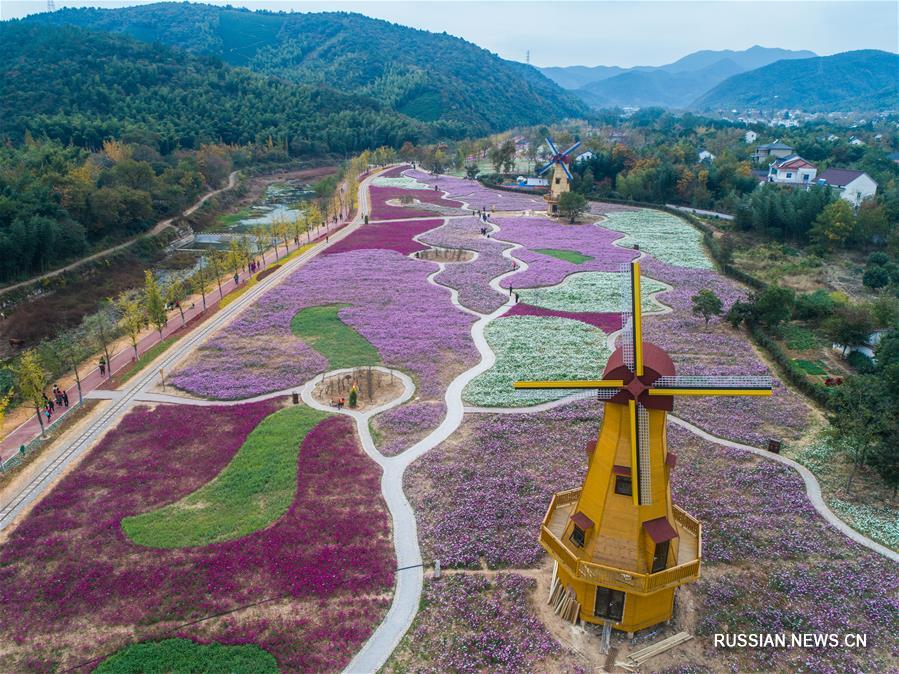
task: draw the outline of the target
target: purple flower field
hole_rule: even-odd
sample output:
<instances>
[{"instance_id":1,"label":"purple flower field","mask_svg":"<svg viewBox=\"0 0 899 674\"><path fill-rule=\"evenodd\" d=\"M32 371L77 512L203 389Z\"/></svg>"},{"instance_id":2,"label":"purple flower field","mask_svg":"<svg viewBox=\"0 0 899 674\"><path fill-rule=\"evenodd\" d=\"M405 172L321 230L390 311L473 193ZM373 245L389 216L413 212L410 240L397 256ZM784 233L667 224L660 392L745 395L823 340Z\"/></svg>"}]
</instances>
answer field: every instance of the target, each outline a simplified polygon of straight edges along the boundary
<instances>
[{"instance_id":1,"label":"purple flower field","mask_svg":"<svg viewBox=\"0 0 899 674\"><path fill-rule=\"evenodd\" d=\"M410 190L397 187L374 186L370 188L371 205L370 220L386 220L421 217L433 217L435 212L415 207L414 203L407 206L387 204L388 201L397 200L407 195L419 201L447 208L457 209L462 206L461 202L444 198L442 192L431 190Z\"/></svg>"},{"instance_id":2,"label":"purple flower field","mask_svg":"<svg viewBox=\"0 0 899 674\"><path fill-rule=\"evenodd\" d=\"M351 420L334 416L319 423L305 438L299 451L297 499L274 525L235 540L197 548L151 549L130 543L119 526L123 517L158 508L189 494L220 473L255 426L277 406L268 402L232 407L161 406L135 409L20 523L0 549L0 621L4 626L4 648L0 658L2 671L55 671L113 651L131 642L156 638L184 623L269 598L279 598L280 610L272 613L265 608L233 612L227 620L178 629L179 635L228 643L256 643L273 654L285 671L339 670L364 642L387 608L383 596L392 592L395 563L388 519L380 494L380 471L359 449Z\"/></svg>"},{"instance_id":3,"label":"purple flower field","mask_svg":"<svg viewBox=\"0 0 899 674\"><path fill-rule=\"evenodd\" d=\"M350 304L339 313L341 319L365 338L378 350L385 365L409 371L417 381L421 398L442 400L445 388L453 377L477 361L477 353L470 336L470 326L475 318L449 305L448 291L427 283L426 278L434 269L434 264L409 258L395 251L366 249L315 258L246 310L216 337L214 348L199 347L191 361L171 375L172 384L191 393L224 399L236 399L302 384L322 369L321 361L309 358L296 362L293 368L279 366L273 370L253 356L252 350L262 343L288 344L300 342L291 334L290 323L297 312L306 307L328 304ZM237 383L232 378L242 367L245 371Z\"/></svg>"},{"instance_id":4,"label":"purple flower field","mask_svg":"<svg viewBox=\"0 0 899 674\"><path fill-rule=\"evenodd\" d=\"M704 577L696 584L680 590L692 598L698 625L685 627L700 634L713 671L797 671L808 658L807 672L885 672L895 644L891 637L899 630L899 579L891 562L858 546L824 521L808 502L801 477L788 466L706 442L676 427L669 426L669 447L679 456L671 485L675 502L703 522ZM425 560L439 558L444 565L477 568L484 562L491 568L537 566L545 557L535 538L552 493L580 485L586 468L584 447L593 442L599 425L598 405L584 401L543 413L528 415L473 415L466 418L460 433L413 464L406 479L407 492L416 510ZM859 632L868 634L870 648L835 652L713 650L709 634L716 632L779 632L788 631Z\"/></svg>"},{"instance_id":5,"label":"purple flower field","mask_svg":"<svg viewBox=\"0 0 899 674\"><path fill-rule=\"evenodd\" d=\"M543 217L499 217L494 219L501 229L495 236L500 239L521 244L523 248L515 251L514 255L528 264L528 270L503 280L502 285L507 287L527 288L559 284L567 275L579 272L598 271L618 271L621 265L633 259L638 253L613 245L622 235L593 224L581 225L568 225ZM553 249L572 250L595 258L578 264L529 250L529 249Z\"/></svg>"},{"instance_id":6,"label":"purple flower field","mask_svg":"<svg viewBox=\"0 0 899 674\"><path fill-rule=\"evenodd\" d=\"M521 672L554 671L546 668L546 660L563 655L574 656L573 652L565 652L530 609L530 598L537 586L534 580L510 573L502 573L490 578L479 575L457 574L426 582L422 599L424 607L406 636L385 667L385 672L451 672L478 674L483 672L517 674Z\"/></svg>"},{"instance_id":7,"label":"purple flower field","mask_svg":"<svg viewBox=\"0 0 899 674\"><path fill-rule=\"evenodd\" d=\"M646 339L667 350L674 361L679 374L769 374L769 369L756 354L745 335L734 330L721 319L713 319L707 328L701 318L691 315L691 297L704 288L712 289L722 300L726 309L745 294L734 284L711 271L677 267L646 257L640 267L646 276L669 283L675 289L658 295L661 302L673 308L673 313L645 317ZM808 407L798 394L779 383L772 398L679 398L675 404L675 414L702 427L706 431L730 439L764 447L769 438L796 439L807 429L809 421Z\"/></svg>"},{"instance_id":8,"label":"purple flower field","mask_svg":"<svg viewBox=\"0 0 899 674\"><path fill-rule=\"evenodd\" d=\"M377 438L376 444L379 451L386 456L397 455L426 436L430 431L438 426L445 416L446 408L444 401L436 402L412 402L394 408L374 417L371 422L372 432Z\"/></svg>"},{"instance_id":9,"label":"purple flower field","mask_svg":"<svg viewBox=\"0 0 899 674\"><path fill-rule=\"evenodd\" d=\"M595 312L579 312L563 311L534 306L521 302L512 307L503 316L546 316L566 318L580 321L599 328L605 333L610 334L621 328L621 315L617 313Z\"/></svg>"},{"instance_id":10,"label":"purple flower field","mask_svg":"<svg viewBox=\"0 0 899 674\"><path fill-rule=\"evenodd\" d=\"M503 305L508 298L492 289L489 285L490 280L513 269L515 265L512 261L501 254L509 245L481 236L480 229L484 226L477 218L456 218L447 220L445 225L420 237L421 241L437 247L460 248L478 252L478 257L472 262L447 264L445 270L433 279L441 284L458 290L460 303L472 310L488 314Z\"/></svg>"},{"instance_id":11,"label":"purple flower field","mask_svg":"<svg viewBox=\"0 0 899 674\"><path fill-rule=\"evenodd\" d=\"M333 255L355 250L370 249L394 250L405 255L425 249L425 247L412 239L416 236L433 228L440 227L443 221L438 219L422 220L373 222L360 228L325 251L323 255Z\"/></svg>"},{"instance_id":12,"label":"purple flower field","mask_svg":"<svg viewBox=\"0 0 899 674\"><path fill-rule=\"evenodd\" d=\"M536 210L545 211L546 203L541 196L533 196L525 194L491 189L484 187L479 181L442 175L438 177L419 170L404 170L403 175L413 178L432 187L436 184L441 192L446 192L450 199L461 201L464 208L475 209L485 208L498 211L513 211Z\"/></svg>"}]
</instances>

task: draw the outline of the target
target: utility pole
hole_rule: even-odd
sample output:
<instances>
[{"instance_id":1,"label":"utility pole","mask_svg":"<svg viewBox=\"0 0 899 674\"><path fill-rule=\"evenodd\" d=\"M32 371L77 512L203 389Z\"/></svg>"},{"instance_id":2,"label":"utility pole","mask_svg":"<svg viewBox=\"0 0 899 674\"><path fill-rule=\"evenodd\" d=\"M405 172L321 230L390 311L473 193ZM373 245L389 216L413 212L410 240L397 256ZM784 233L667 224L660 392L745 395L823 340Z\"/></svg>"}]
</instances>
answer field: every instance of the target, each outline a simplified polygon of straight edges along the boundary
<instances>
[{"instance_id":1,"label":"utility pole","mask_svg":"<svg viewBox=\"0 0 899 674\"><path fill-rule=\"evenodd\" d=\"M530 62L530 49L526 50L526 63L529 64ZM51 0L50 0L51 2L53 1Z\"/></svg>"}]
</instances>

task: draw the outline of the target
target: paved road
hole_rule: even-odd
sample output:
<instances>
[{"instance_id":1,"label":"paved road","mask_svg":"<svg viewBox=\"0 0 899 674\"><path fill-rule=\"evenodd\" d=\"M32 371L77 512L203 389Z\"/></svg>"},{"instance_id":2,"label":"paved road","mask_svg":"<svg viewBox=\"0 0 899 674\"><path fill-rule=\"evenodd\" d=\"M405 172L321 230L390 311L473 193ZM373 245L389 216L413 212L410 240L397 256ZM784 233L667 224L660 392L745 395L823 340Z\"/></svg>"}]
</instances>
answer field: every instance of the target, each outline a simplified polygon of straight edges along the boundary
<instances>
[{"instance_id":1,"label":"paved road","mask_svg":"<svg viewBox=\"0 0 899 674\"><path fill-rule=\"evenodd\" d=\"M175 215L157 223L152 229L145 233L132 238L122 243L103 250L65 266L36 277L0 289L0 296L15 289L33 284L43 279L51 278L68 271L75 269L88 262L108 255L131 245L142 236L155 236L171 225ZM183 211L179 217L189 216L199 208L209 199L218 194L231 189L236 185L236 179L239 172L234 170L228 177L228 183L224 187L208 192L191 206Z\"/></svg>"},{"instance_id":2,"label":"paved road","mask_svg":"<svg viewBox=\"0 0 899 674\"><path fill-rule=\"evenodd\" d=\"M4 501L0 507L0 529L4 528L24 509L43 494L66 467L91 447L96 440L109 428L115 425L122 416L157 382L159 368L170 371L208 337L231 321L244 309L252 304L263 294L277 285L327 247L343 239L361 226L363 219L362 214L370 211L368 188L371 181L379 172L375 172L364 179L360 185L359 208L353 221L331 237L329 243L321 243L287 263L209 319L170 348L148 368L134 377L120 390L121 396L102 410L93 413L81 433L72 440L53 448L54 456L31 482L14 495L4 494Z\"/></svg>"}]
</instances>

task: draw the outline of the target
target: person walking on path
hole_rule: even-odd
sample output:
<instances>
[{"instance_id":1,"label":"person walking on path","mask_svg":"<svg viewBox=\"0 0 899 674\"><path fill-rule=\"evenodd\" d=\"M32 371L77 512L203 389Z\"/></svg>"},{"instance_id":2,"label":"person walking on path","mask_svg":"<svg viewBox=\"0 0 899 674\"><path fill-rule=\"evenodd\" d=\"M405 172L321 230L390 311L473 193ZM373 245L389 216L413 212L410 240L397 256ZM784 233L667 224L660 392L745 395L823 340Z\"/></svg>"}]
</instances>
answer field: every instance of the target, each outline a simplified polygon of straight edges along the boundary
<instances>
[{"instance_id":1,"label":"person walking on path","mask_svg":"<svg viewBox=\"0 0 899 674\"><path fill-rule=\"evenodd\" d=\"M69 400L68 395L66 391L62 391L62 401L65 407L68 408L69 406Z\"/></svg>"},{"instance_id":2,"label":"person walking on path","mask_svg":"<svg viewBox=\"0 0 899 674\"><path fill-rule=\"evenodd\" d=\"M106 361L104 357L101 357L99 361L99 368L101 376L105 376L106 372Z\"/></svg>"}]
</instances>

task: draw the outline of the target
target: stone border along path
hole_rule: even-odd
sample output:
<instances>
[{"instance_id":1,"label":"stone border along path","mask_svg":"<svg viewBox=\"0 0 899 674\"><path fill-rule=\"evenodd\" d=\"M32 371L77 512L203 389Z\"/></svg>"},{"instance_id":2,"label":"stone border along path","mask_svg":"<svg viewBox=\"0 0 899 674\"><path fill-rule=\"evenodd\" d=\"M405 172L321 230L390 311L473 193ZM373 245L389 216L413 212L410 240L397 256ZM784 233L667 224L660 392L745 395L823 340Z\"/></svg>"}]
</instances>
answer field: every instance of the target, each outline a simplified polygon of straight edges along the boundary
<instances>
[{"instance_id":1,"label":"stone border along path","mask_svg":"<svg viewBox=\"0 0 899 674\"><path fill-rule=\"evenodd\" d=\"M435 262L437 269L426 278L431 284L449 290L453 305L478 318L471 330L473 341L481 356L481 362L459 375L450 383L445 394L446 414L439 427L397 456L385 457L375 448L368 422L373 416L408 401L414 393L414 384L407 374L379 366L372 368L401 378L404 388L403 394L394 400L365 412L345 409L337 411L312 399L312 390L326 376L352 371L352 368L319 374L302 386L300 393L304 402L313 408L349 416L354 419L363 449L382 469L382 493L391 516L397 563L396 587L387 615L344 671L349 674L376 672L382 668L412 624L419 607L424 575L415 514L403 490L403 474L411 463L446 440L461 424L465 413L527 414L571 403L571 397L523 408L488 408L466 407L462 401L462 391L470 381L494 365L496 357L483 335L486 326L513 306L510 301L490 314L481 314L458 304L458 291L436 283L433 278L445 268L445 263ZM243 400L223 401L202 400L148 392L155 379L158 367L153 367L150 374L138 378L134 385L116 393L121 394L113 405L85 431L11 503L0 510L0 530L46 488L65 467L88 448L104 429L122 416L134 402L152 402L211 406L243 404L281 396L294 392L296 387ZM833 514L823 501L817 480L806 468L789 459L746 445L718 438L683 420L669 415L672 422L707 440L781 462L796 469L803 478L809 498L816 509L830 524L857 542L895 561L899 561L899 555L858 533ZM220 315L165 358L161 364L169 370L204 339L231 320L260 295L282 280L297 267L325 248L319 246L281 268L226 308ZM510 245L500 253L516 264L515 268L492 279L488 285L501 294L508 294L499 284L507 277L527 270L529 265L512 254L523 245L492 237ZM335 243L360 227L362 219L359 215L333 239ZM360 188L360 213L368 191L362 191L378 173L368 175ZM496 224L487 220L494 234L501 230ZM619 331L608 336L613 347ZM662 302L663 311L654 313L667 313L673 310Z\"/></svg>"},{"instance_id":2,"label":"stone border along path","mask_svg":"<svg viewBox=\"0 0 899 674\"><path fill-rule=\"evenodd\" d=\"M91 447L110 428L117 423L139 398L154 384L160 368L170 371L196 347L218 330L226 325L263 294L288 277L291 273L324 250L356 231L364 221L363 213L370 211L368 186L377 175L391 167L387 167L372 172L364 178L359 188L359 207L353 220L330 238L328 242L321 243L286 263L206 321L167 350L142 373L135 376L120 392L120 396L109 405L88 417L89 421L81 432L70 441L59 444L55 456L46 454L46 464L28 484L0 506L0 532L4 529L21 513L41 496L69 466Z\"/></svg>"}]
</instances>

